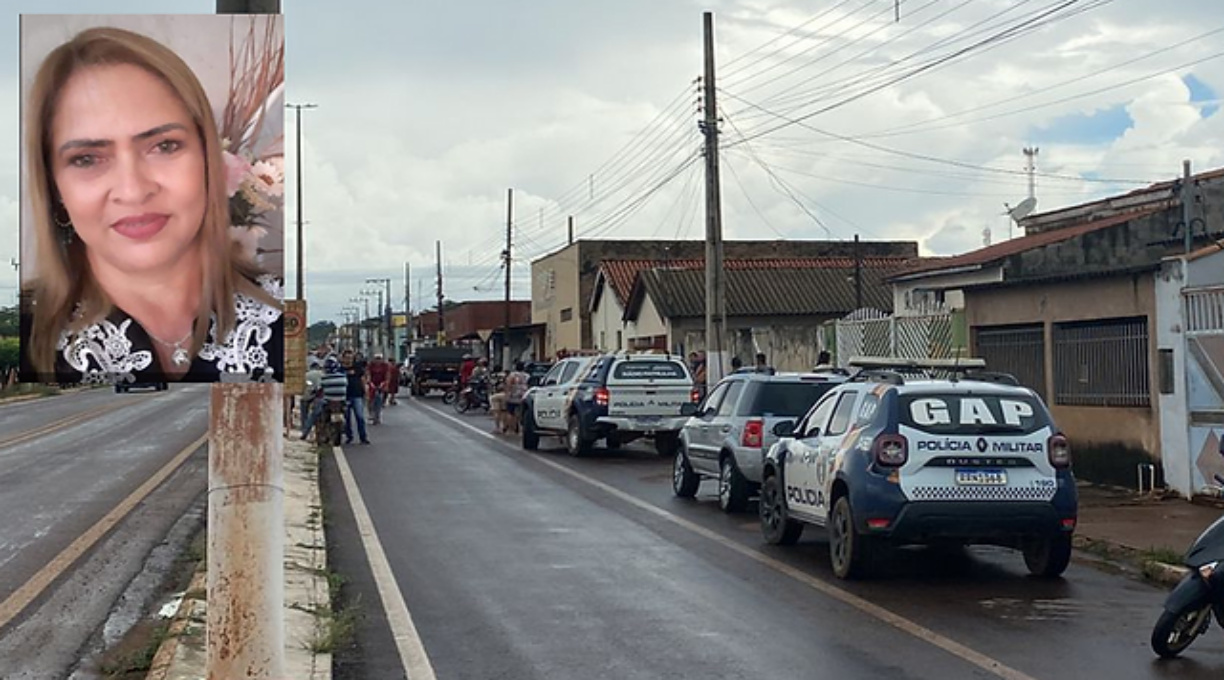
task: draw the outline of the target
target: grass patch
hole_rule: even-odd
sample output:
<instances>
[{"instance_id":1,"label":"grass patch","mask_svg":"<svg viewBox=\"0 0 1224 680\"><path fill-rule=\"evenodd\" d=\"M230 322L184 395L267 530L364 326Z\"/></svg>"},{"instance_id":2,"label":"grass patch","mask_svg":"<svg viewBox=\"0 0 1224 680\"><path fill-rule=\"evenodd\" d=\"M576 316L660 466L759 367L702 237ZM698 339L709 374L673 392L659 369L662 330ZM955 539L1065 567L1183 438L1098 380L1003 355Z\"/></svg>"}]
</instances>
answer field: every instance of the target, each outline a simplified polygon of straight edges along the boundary
<instances>
[{"instance_id":1,"label":"grass patch","mask_svg":"<svg viewBox=\"0 0 1224 680\"><path fill-rule=\"evenodd\" d=\"M1166 547L1154 547L1140 553L1145 562L1159 562L1171 565L1181 565L1183 557L1182 554Z\"/></svg>"},{"instance_id":2,"label":"grass patch","mask_svg":"<svg viewBox=\"0 0 1224 680\"><path fill-rule=\"evenodd\" d=\"M315 654L332 654L354 641L359 618L360 598L356 597L351 603L335 612L329 608L315 612L316 620L315 632L312 638L307 644L307 649Z\"/></svg>"},{"instance_id":3,"label":"grass patch","mask_svg":"<svg viewBox=\"0 0 1224 680\"><path fill-rule=\"evenodd\" d=\"M38 384L17 383L7 387L0 388L0 399L25 396L30 395L36 395L41 397L58 395L62 392L59 387L50 385Z\"/></svg>"},{"instance_id":4,"label":"grass patch","mask_svg":"<svg viewBox=\"0 0 1224 680\"><path fill-rule=\"evenodd\" d=\"M126 636L122 644L107 652L99 662L98 669L106 680L132 680L143 679L151 668L158 649L169 636L170 621L142 621Z\"/></svg>"}]
</instances>

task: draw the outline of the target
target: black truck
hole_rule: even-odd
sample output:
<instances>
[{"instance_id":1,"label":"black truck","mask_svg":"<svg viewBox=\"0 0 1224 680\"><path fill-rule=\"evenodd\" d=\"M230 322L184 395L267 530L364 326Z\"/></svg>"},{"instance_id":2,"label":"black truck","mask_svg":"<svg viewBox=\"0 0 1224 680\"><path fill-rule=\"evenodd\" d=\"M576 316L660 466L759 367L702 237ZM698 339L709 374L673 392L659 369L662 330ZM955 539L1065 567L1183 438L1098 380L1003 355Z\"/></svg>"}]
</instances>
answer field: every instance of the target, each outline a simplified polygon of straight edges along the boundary
<instances>
[{"instance_id":1,"label":"black truck","mask_svg":"<svg viewBox=\"0 0 1224 680\"><path fill-rule=\"evenodd\" d=\"M416 350L412 374L412 393L417 396L423 396L433 389L445 390L457 382L459 378L464 356L467 352L463 347L421 347Z\"/></svg>"}]
</instances>

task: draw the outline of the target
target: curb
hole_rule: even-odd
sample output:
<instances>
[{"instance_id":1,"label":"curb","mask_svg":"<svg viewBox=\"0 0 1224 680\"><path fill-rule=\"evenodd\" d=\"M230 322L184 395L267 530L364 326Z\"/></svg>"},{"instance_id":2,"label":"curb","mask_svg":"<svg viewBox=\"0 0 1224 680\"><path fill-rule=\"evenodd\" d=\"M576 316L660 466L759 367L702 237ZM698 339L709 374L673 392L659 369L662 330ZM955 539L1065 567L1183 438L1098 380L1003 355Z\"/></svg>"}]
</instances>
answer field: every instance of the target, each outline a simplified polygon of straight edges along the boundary
<instances>
[{"instance_id":1,"label":"curb","mask_svg":"<svg viewBox=\"0 0 1224 680\"><path fill-rule=\"evenodd\" d=\"M1148 580L1171 589L1177 586L1190 570L1183 566L1172 565L1152 560L1143 562L1142 572L1144 576Z\"/></svg>"},{"instance_id":2,"label":"curb","mask_svg":"<svg viewBox=\"0 0 1224 680\"><path fill-rule=\"evenodd\" d=\"M159 647L153 658L145 680L167 680L170 671L174 664L178 651L179 641L195 613L197 600L184 598L178 608L167 631L165 639ZM202 571L197 571L193 578L186 592L201 591L206 587L206 573Z\"/></svg>"}]
</instances>

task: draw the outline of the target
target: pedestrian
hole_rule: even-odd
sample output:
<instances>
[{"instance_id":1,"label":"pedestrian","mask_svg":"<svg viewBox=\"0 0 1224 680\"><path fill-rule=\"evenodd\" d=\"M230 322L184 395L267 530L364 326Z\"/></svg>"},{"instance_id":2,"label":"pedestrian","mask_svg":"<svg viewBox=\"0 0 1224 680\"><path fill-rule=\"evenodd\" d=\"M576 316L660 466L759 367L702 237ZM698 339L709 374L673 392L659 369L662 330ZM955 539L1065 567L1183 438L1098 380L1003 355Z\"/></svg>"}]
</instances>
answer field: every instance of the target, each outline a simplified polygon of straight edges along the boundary
<instances>
[{"instance_id":1,"label":"pedestrian","mask_svg":"<svg viewBox=\"0 0 1224 680\"><path fill-rule=\"evenodd\" d=\"M397 397L400 386L401 374L399 362L389 362L390 375L388 381L388 405L397 405Z\"/></svg>"},{"instance_id":2,"label":"pedestrian","mask_svg":"<svg viewBox=\"0 0 1224 680\"><path fill-rule=\"evenodd\" d=\"M756 353L755 360L754 372L763 373L772 375L775 371L768 363L766 355L763 353Z\"/></svg>"},{"instance_id":3,"label":"pedestrian","mask_svg":"<svg viewBox=\"0 0 1224 680\"><path fill-rule=\"evenodd\" d=\"M356 361L356 356L350 349L341 354L341 361L347 381L344 435L345 433L345 444L351 444L353 440L353 430L352 421L356 419L357 429L361 444L370 444L366 428L364 404L365 400L366 380L365 372Z\"/></svg>"},{"instance_id":4,"label":"pedestrian","mask_svg":"<svg viewBox=\"0 0 1224 680\"><path fill-rule=\"evenodd\" d=\"M319 362L308 368L305 374L305 385L303 393L301 397L300 422L305 432L305 424L314 401L317 397L321 389L321 383L324 372L322 363Z\"/></svg>"},{"instance_id":5,"label":"pedestrian","mask_svg":"<svg viewBox=\"0 0 1224 680\"><path fill-rule=\"evenodd\" d=\"M731 367L733 373L740 372L743 367L743 363L741 359L737 356L733 356L730 363Z\"/></svg>"},{"instance_id":6,"label":"pedestrian","mask_svg":"<svg viewBox=\"0 0 1224 680\"><path fill-rule=\"evenodd\" d=\"M28 284L30 321L21 343L23 381L56 383L220 381L222 375L262 381L280 380L283 373L282 282L232 243L224 152L212 104L198 78L176 52L146 36L112 26L86 29L50 52L39 66L28 92L26 194L33 226L37 280Z\"/></svg>"},{"instance_id":7,"label":"pedestrian","mask_svg":"<svg viewBox=\"0 0 1224 680\"><path fill-rule=\"evenodd\" d=\"M507 396L506 413L507 424L512 432L519 433L521 418L520 413L530 378L526 372L524 363L516 360L512 371L507 375L505 383L505 391Z\"/></svg>"},{"instance_id":8,"label":"pedestrian","mask_svg":"<svg viewBox=\"0 0 1224 680\"><path fill-rule=\"evenodd\" d=\"M833 366L831 364L831 354L826 350L821 350L818 355L817 364L814 368L815 372L832 370Z\"/></svg>"},{"instance_id":9,"label":"pedestrian","mask_svg":"<svg viewBox=\"0 0 1224 680\"><path fill-rule=\"evenodd\" d=\"M347 393L347 378L342 365L334 356L330 356L323 362L318 387L315 393L309 413L304 423L301 436L301 440L306 440L310 432L317 427L320 417L330 418L326 412L328 401L345 402ZM324 439L320 439L318 443L329 443ZM323 436L323 430L319 429L318 434ZM328 420L328 431L332 430Z\"/></svg>"},{"instance_id":10,"label":"pedestrian","mask_svg":"<svg viewBox=\"0 0 1224 680\"><path fill-rule=\"evenodd\" d=\"M366 379L369 411L372 425L381 425L381 413L388 388L387 383L390 373L390 367L381 353L376 353L366 369Z\"/></svg>"}]
</instances>

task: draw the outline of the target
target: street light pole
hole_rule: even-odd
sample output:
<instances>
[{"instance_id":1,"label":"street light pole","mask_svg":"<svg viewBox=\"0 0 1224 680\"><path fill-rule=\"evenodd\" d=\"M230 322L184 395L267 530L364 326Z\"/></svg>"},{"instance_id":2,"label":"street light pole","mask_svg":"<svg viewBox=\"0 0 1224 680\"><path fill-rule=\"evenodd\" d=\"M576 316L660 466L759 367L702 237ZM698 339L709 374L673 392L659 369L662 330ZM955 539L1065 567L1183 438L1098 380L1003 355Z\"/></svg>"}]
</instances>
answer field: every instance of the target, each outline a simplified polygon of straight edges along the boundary
<instances>
[{"instance_id":1,"label":"street light pole","mask_svg":"<svg viewBox=\"0 0 1224 680\"><path fill-rule=\"evenodd\" d=\"M302 198L302 185L301 118L301 112L303 108L317 108L316 104L286 104L286 107L295 109L296 130L296 181L297 221L296 238L297 242L296 259L296 296L298 300L304 300L304 256Z\"/></svg>"},{"instance_id":2,"label":"street light pole","mask_svg":"<svg viewBox=\"0 0 1224 680\"><path fill-rule=\"evenodd\" d=\"M391 295L391 278L367 278L366 283L379 283L384 284L386 296L385 299L385 307L380 303L380 314L385 314L384 322L387 335L387 341L384 346L388 358L392 357L394 353L394 335L392 322ZM382 292L380 289L380 297Z\"/></svg>"}]
</instances>

